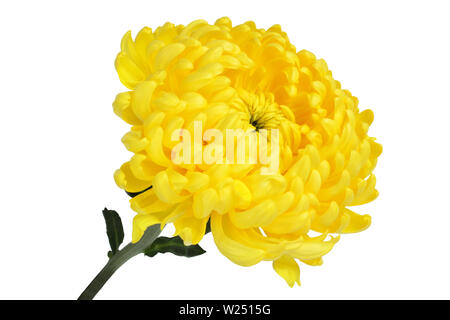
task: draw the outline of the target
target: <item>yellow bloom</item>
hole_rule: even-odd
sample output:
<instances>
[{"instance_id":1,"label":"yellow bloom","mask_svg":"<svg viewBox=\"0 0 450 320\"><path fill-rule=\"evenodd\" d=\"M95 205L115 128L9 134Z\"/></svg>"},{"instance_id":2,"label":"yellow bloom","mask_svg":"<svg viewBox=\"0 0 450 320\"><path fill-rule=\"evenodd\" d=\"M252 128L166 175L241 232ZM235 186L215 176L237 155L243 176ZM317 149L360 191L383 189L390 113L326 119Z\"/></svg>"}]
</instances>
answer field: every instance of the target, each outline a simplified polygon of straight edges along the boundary
<instances>
[{"instance_id":1,"label":"yellow bloom","mask_svg":"<svg viewBox=\"0 0 450 320\"><path fill-rule=\"evenodd\" d=\"M115 173L116 184L130 193L152 188L129 200L137 214L133 223L133 242L137 242L149 225L173 223L177 234L188 244L196 244L202 239L209 218L214 239L219 251L236 264L249 267L263 260L272 260L275 271L291 286L301 281L297 260L310 265L321 265L323 256L331 250L341 234L359 232L370 226L370 216L358 214L347 208L369 202L376 198L375 177L372 172L383 148L366 134L373 119L372 110L359 111L357 98L335 81L325 62L306 50L297 51L278 24L268 29L258 29L252 21L235 26L225 16L211 25L201 19L184 26L167 23L153 32L150 28L143 28L133 41L130 31L123 37L115 65L121 81L130 91L118 94L113 104L114 112L133 127L122 139L125 147L135 155ZM217 164L175 164L171 160L171 149L177 144L170 138L175 129L184 128L192 132L194 121L201 121L203 130L215 128L221 131L228 129L280 129L280 165L276 174L267 175L261 174L261 165ZM318 232L320 236L312 236L310 231Z\"/></svg>"}]
</instances>

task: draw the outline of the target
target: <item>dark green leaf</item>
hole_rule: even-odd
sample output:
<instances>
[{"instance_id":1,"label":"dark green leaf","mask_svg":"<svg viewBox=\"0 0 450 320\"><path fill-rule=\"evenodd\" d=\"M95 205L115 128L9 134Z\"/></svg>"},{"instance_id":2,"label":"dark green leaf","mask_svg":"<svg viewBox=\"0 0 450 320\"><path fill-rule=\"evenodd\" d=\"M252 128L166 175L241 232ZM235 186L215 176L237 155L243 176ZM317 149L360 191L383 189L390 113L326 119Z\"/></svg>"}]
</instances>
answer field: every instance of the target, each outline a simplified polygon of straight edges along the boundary
<instances>
[{"instance_id":1,"label":"dark green leaf","mask_svg":"<svg viewBox=\"0 0 450 320\"><path fill-rule=\"evenodd\" d=\"M107 234L111 249L111 253L107 253L109 257L115 254L118 250L124 238L124 234L122 222L120 217L116 211L105 208L103 211L103 215L106 223Z\"/></svg>"},{"instance_id":2,"label":"dark green leaf","mask_svg":"<svg viewBox=\"0 0 450 320\"><path fill-rule=\"evenodd\" d=\"M144 251L144 254L150 257L152 257L159 253L171 253L178 256L191 257L197 256L207 252L198 245L185 246L182 239L177 236L172 238L164 237L160 237L155 240L151 246Z\"/></svg>"},{"instance_id":3,"label":"dark green leaf","mask_svg":"<svg viewBox=\"0 0 450 320\"><path fill-rule=\"evenodd\" d=\"M152 188L152 186L149 187L141 191L137 192L132 192L124 191L128 194L127 195L133 198L134 197Z\"/></svg>"},{"instance_id":4,"label":"dark green leaf","mask_svg":"<svg viewBox=\"0 0 450 320\"><path fill-rule=\"evenodd\" d=\"M211 232L210 219L209 219L206 226L205 233L206 234L210 232Z\"/></svg>"}]
</instances>

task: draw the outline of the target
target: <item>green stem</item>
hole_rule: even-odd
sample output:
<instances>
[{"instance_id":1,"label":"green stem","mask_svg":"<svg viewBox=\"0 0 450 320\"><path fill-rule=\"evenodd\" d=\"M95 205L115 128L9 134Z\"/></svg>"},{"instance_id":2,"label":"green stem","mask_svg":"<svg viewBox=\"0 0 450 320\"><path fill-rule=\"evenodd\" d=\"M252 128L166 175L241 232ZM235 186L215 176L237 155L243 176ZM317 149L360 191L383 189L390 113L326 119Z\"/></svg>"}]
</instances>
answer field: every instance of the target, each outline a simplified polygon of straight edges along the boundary
<instances>
[{"instance_id":1,"label":"green stem","mask_svg":"<svg viewBox=\"0 0 450 320\"><path fill-rule=\"evenodd\" d=\"M92 281L79 297L78 300L92 300L95 296L114 273L117 270L126 262L133 257L141 253L152 244L161 232L160 225L154 225L146 229L146 230L141 239L136 243L130 243L111 257L104 267Z\"/></svg>"}]
</instances>

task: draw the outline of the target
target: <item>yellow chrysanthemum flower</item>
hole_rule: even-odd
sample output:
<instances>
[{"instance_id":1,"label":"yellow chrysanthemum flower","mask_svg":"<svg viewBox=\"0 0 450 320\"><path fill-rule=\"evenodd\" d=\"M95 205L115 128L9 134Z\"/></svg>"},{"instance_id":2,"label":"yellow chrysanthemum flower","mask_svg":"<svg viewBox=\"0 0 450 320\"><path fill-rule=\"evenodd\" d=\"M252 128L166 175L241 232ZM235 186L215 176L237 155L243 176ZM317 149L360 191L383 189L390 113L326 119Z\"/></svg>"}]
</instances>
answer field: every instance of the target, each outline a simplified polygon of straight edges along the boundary
<instances>
[{"instance_id":1,"label":"yellow chrysanthemum flower","mask_svg":"<svg viewBox=\"0 0 450 320\"><path fill-rule=\"evenodd\" d=\"M123 37L115 65L121 81L130 91L118 94L113 104L114 112L133 127L122 139L125 147L135 155L114 174L116 183L128 192L146 191L131 199L131 206L137 213L133 223L133 242L138 241L148 226L173 223L178 234L187 245L198 243L203 237L208 219L217 248L230 260L242 266L251 266L263 260L272 260L274 269L289 285L300 284L298 260L310 265L322 265L322 256L330 251L339 238L328 235L359 232L370 226L370 216L358 214L347 208L369 202L376 198L375 177L372 172L383 148L366 134L373 119L372 110L358 111L358 100L334 80L325 62L306 50L297 51L278 24L268 29L258 29L252 21L235 26L225 16L211 25L201 19L186 26L167 23L153 31L145 26L133 40L130 31ZM192 132L194 121L201 121L204 129L248 129L277 128L280 132L280 165L275 175L261 174L261 165L215 164L175 164L170 158L171 150L176 144L171 138L174 129L184 128ZM320 236L312 236L310 231L319 232Z\"/></svg>"}]
</instances>

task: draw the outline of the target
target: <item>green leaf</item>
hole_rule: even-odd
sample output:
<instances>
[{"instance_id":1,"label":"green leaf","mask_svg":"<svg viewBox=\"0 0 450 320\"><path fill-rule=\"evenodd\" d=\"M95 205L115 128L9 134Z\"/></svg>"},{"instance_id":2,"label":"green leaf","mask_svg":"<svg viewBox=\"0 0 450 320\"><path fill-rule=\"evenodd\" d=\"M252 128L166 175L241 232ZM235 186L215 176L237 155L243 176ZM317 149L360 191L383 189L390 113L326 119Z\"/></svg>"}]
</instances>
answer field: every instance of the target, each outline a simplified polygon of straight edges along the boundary
<instances>
[{"instance_id":1,"label":"green leaf","mask_svg":"<svg viewBox=\"0 0 450 320\"><path fill-rule=\"evenodd\" d=\"M152 245L145 250L144 253L147 256L152 257L159 253L171 253L178 256L191 257L197 256L202 254L206 252L206 251L202 249L199 245L195 245L185 246L182 239L178 236L170 238L166 237L160 237L155 240Z\"/></svg>"},{"instance_id":2,"label":"green leaf","mask_svg":"<svg viewBox=\"0 0 450 320\"><path fill-rule=\"evenodd\" d=\"M152 186L149 186L149 187L141 191L137 192L131 192L125 191L129 197L130 196L132 198L133 198L138 195L152 188Z\"/></svg>"},{"instance_id":3,"label":"green leaf","mask_svg":"<svg viewBox=\"0 0 450 320\"><path fill-rule=\"evenodd\" d=\"M111 250L108 254L108 257L110 257L116 253L122 243L124 238L124 234L122 222L120 217L116 211L105 208L103 211L103 215L106 223L106 228L108 239L110 244Z\"/></svg>"},{"instance_id":4,"label":"green leaf","mask_svg":"<svg viewBox=\"0 0 450 320\"><path fill-rule=\"evenodd\" d=\"M205 233L206 234L210 233L211 232L211 228L210 223L211 220L209 219L206 226Z\"/></svg>"}]
</instances>

